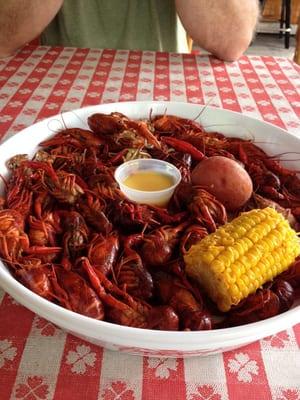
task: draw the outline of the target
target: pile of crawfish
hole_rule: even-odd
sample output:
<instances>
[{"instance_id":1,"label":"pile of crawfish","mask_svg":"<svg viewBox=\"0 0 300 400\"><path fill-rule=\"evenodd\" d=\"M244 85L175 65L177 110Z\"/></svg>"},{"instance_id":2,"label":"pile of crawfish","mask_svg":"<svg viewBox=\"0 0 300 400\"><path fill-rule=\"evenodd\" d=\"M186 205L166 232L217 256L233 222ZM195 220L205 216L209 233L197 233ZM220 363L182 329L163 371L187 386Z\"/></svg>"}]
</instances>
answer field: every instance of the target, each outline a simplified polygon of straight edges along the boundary
<instances>
[{"instance_id":1,"label":"pile of crawfish","mask_svg":"<svg viewBox=\"0 0 300 400\"><path fill-rule=\"evenodd\" d=\"M169 115L162 115L143 120L132 120L119 113L104 114L96 113L87 118L89 129L65 128L43 142L32 159L20 154L6 162L10 173L6 185L6 195L0 200L0 257L9 267L16 279L37 294L72 311L97 319L133 327L166 330L206 330L233 326L265 319L287 310L292 306L300 285L300 258L287 271L263 287L226 313L220 313L194 281L186 276L183 256L192 245L236 216L228 212L222 203L203 188L191 185L191 171L203 157L221 155L241 162L253 180L253 195L242 211L271 206L283 213L295 229L299 229L300 217L300 181L296 173L284 167L249 140L226 137L220 133L208 132L197 122ZM114 178L114 171L121 163L136 158L158 158L172 163L181 171L182 179L166 209L132 202L123 195Z\"/></svg>"}]
</instances>

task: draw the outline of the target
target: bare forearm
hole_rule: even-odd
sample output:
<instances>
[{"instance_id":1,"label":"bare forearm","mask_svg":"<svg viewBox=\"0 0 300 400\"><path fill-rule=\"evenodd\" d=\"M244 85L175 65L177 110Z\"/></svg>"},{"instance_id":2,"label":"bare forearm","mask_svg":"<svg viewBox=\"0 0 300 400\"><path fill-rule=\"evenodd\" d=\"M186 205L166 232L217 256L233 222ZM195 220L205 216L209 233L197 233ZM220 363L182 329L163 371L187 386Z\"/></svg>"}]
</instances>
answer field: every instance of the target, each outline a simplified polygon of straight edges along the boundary
<instances>
[{"instance_id":1,"label":"bare forearm","mask_svg":"<svg viewBox=\"0 0 300 400\"><path fill-rule=\"evenodd\" d=\"M54 17L63 3L63 0L49 0L45 1L41 0L0 0L0 57L4 57L13 53L24 44L38 36Z\"/></svg>"},{"instance_id":2,"label":"bare forearm","mask_svg":"<svg viewBox=\"0 0 300 400\"><path fill-rule=\"evenodd\" d=\"M230 61L236 60L247 48L250 44L257 21L259 13L258 0L176 0L176 7L180 18L185 28L189 34L200 46L222 59Z\"/></svg>"}]
</instances>

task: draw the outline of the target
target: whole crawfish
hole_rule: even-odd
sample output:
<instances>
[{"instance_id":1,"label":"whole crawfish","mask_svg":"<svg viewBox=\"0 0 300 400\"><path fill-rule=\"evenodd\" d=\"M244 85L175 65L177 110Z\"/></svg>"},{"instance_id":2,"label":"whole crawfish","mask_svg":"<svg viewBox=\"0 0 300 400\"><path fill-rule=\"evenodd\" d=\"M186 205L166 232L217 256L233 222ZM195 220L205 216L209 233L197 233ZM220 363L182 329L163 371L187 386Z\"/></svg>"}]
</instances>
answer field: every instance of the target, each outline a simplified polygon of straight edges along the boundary
<instances>
[{"instance_id":1,"label":"whole crawfish","mask_svg":"<svg viewBox=\"0 0 300 400\"><path fill-rule=\"evenodd\" d=\"M284 272L277 277L279 279L283 280L287 282L294 288L299 288L300 286L300 255L289 268L289 269Z\"/></svg>"},{"instance_id":2,"label":"whole crawfish","mask_svg":"<svg viewBox=\"0 0 300 400\"><path fill-rule=\"evenodd\" d=\"M293 304L294 300L294 290L290 283L281 279L277 278L271 286L270 289L278 296L280 303L280 312L284 312L290 309Z\"/></svg>"},{"instance_id":3,"label":"whole crawfish","mask_svg":"<svg viewBox=\"0 0 300 400\"><path fill-rule=\"evenodd\" d=\"M38 183L32 187L38 191L43 189L56 198L59 202L70 204L74 204L78 199L84 192L84 188L78 183L78 178L76 175L68 173L62 170L55 171L52 165L47 163L36 161L27 161L25 165L35 170L39 175ZM82 183L81 179L79 183Z\"/></svg>"},{"instance_id":4,"label":"whole crawfish","mask_svg":"<svg viewBox=\"0 0 300 400\"><path fill-rule=\"evenodd\" d=\"M149 314L148 319L148 329L154 329L170 331L178 331L179 327L179 319L178 315L172 307L168 306L157 306L152 308Z\"/></svg>"},{"instance_id":5,"label":"whole crawfish","mask_svg":"<svg viewBox=\"0 0 300 400\"><path fill-rule=\"evenodd\" d=\"M157 267L165 265L172 258L175 248L179 241L179 236L182 231L187 227L188 223L185 222L175 227L163 226L160 228L156 229L151 233L143 236L143 243L140 252L142 258L146 265L153 267Z\"/></svg>"},{"instance_id":6,"label":"whole crawfish","mask_svg":"<svg viewBox=\"0 0 300 400\"><path fill-rule=\"evenodd\" d=\"M62 239L64 252L63 253L63 258L61 262L66 269L71 269L72 264L76 259L82 255L82 251L87 246L89 234L89 230L82 216L78 212L74 211L61 211L60 214L62 222L63 231L63 235Z\"/></svg>"},{"instance_id":7,"label":"whole crawfish","mask_svg":"<svg viewBox=\"0 0 300 400\"><path fill-rule=\"evenodd\" d=\"M207 330L212 328L212 321L207 311L203 307L203 303L201 304L196 300L194 296L179 279L164 273L160 272L155 275L155 284L159 294L164 304L170 305L175 311L179 315L181 327L184 330Z\"/></svg>"},{"instance_id":8,"label":"whole crawfish","mask_svg":"<svg viewBox=\"0 0 300 400\"><path fill-rule=\"evenodd\" d=\"M119 288L109 280L99 271L94 268L90 263L87 258L82 258L78 260L83 269L87 274L93 288L105 305L107 309L107 316L110 321L123 325L142 328L148 328L148 318L152 307L146 303L136 300L126 292Z\"/></svg>"},{"instance_id":9,"label":"whole crawfish","mask_svg":"<svg viewBox=\"0 0 300 400\"><path fill-rule=\"evenodd\" d=\"M88 119L88 123L91 129L97 134L101 136L109 134L115 134L115 140L120 141L122 137L122 132L127 132L127 137L130 142L127 141L126 145L129 147L140 147L133 144L138 142L138 145L144 144L145 146L148 142L152 146L160 148L160 144L156 137L150 130L147 124L143 121L137 121L131 120L122 114L118 113L112 113L109 115L98 113L91 115ZM141 142L132 135L128 137L128 131L131 132L131 131L144 140Z\"/></svg>"},{"instance_id":10,"label":"whole crawfish","mask_svg":"<svg viewBox=\"0 0 300 400\"><path fill-rule=\"evenodd\" d=\"M61 305L68 309L83 315L100 320L104 320L104 309L102 301L99 298L96 293L80 275L73 271L68 271L60 266L54 265L54 275L51 280L54 290L55 296Z\"/></svg>"},{"instance_id":11,"label":"whole crawfish","mask_svg":"<svg viewBox=\"0 0 300 400\"><path fill-rule=\"evenodd\" d=\"M103 140L93 134L93 132L85 129L77 128L67 128L58 132L55 136L40 143L40 146L47 147L51 147L61 145L71 145L79 149L83 150L88 147L99 146L103 144Z\"/></svg>"},{"instance_id":12,"label":"whole crawfish","mask_svg":"<svg viewBox=\"0 0 300 400\"><path fill-rule=\"evenodd\" d=\"M159 226L159 221L155 217L154 213L149 206L132 202L124 199L125 200L115 200L111 202L109 206L108 217L113 223L117 225L126 232L130 233L135 232L141 232L148 227L154 228Z\"/></svg>"},{"instance_id":13,"label":"whole crawfish","mask_svg":"<svg viewBox=\"0 0 300 400\"><path fill-rule=\"evenodd\" d=\"M208 235L208 232L206 228L199 224L193 224L191 225L190 225L185 229L183 234L180 240L180 244L181 254L186 254L187 252L191 247L193 245L200 241L206 236Z\"/></svg>"},{"instance_id":14,"label":"whole crawfish","mask_svg":"<svg viewBox=\"0 0 300 400\"><path fill-rule=\"evenodd\" d=\"M22 258L14 267L15 269L14 274L24 285L35 293L44 298L53 301L55 298L54 291L52 286L51 279L53 275L53 270L51 264L43 264L40 259L36 258Z\"/></svg>"},{"instance_id":15,"label":"whole crawfish","mask_svg":"<svg viewBox=\"0 0 300 400\"><path fill-rule=\"evenodd\" d=\"M173 203L178 207L186 206L195 220L202 226L206 228L210 232L214 232L218 226L225 224L227 221L227 215L226 210L223 204L215 198L215 197L200 186L195 186L185 183L181 183L176 190L173 199Z\"/></svg>"},{"instance_id":16,"label":"whole crawfish","mask_svg":"<svg viewBox=\"0 0 300 400\"><path fill-rule=\"evenodd\" d=\"M29 248L29 240L27 235L24 231L24 220L22 215L18 211L11 209L4 209L0 211L0 256L7 261L16 261L22 256L23 252Z\"/></svg>"},{"instance_id":17,"label":"whole crawfish","mask_svg":"<svg viewBox=\"0 0 300 400\"><path fill-rule=\"evenodd\" d=\"M123 246L124 248L122 257L115 266L113 275L118 287L138 299L147 300L153 295L153 282L151 274L147 270L141 257L133 248L138 243L141 241L141 235L131 235L125 239Z\"/></svg>"},{"instance_id":18,"label":"whole crawfish","mask_svg":"<svg viewBox=\"0 0 300 400\"><path fill-rule=\"evenodd\" d=\"M43 219L38 219L32 215L28 217L29 230L28 234L31 245L42 246L57 246L57 237L61 232L60 220L57 214L51 213L50 212L44 215Z\"/></svg>"},{"instance_id":19,"label":"whole crawfish","mask_svg":"<svg viewBox=\"0 0 300 400\"><path fill-rule=\"evenodd\" d=\"M280 311L281 306L279 298L276 293L269 289L259 289L253 294L249 295L246 299L241 301L237 306L233 307L229 313L226 322L227 326L232 326L241 325L262 320L273 316L277 315Z\"/></svg>"},{"instance_id":20,"label":"whole crawfish","mask_svg":"<svg viewBox=\"0 0 300 400\"><path fill-rule=\"evenodd\" d=\"M32 204L33 194L31 190L31 186L32 176L31 170L23 167L24 161L26 161L25 155L21 155L20 157L16 156L8 160L7 165L10 170L11 168L12 174L7 185L6 202L8 208L13 209L19 212L26 218L29 214L31 210Z\"/></svg>"},{"instance_id":21,"label":"whole crawfish","mask_svg":"<svg viewBox=\"0 0 300 400\"><path fill-rule=\"evenodd\" d=\"M112 225L105 213L106 211L106 204L104 200L99 198L94 195L86 194L77 205L78 209L85 219L93 228L97 232L101 233L105 235L109 234L112 230Z\"/></svg>"},{"instance_id":22,"label":"whole crawfish","mask_svg":"<svg viewBox=\"0 0 300 400\"><path fill-rule=\"evenodd\" d=\"M152 119L151 123L156 131L161 134L177 135L181 135L190 132L196 133L197 132L203 132L203 127L198 123L196 121L172 115L168 115L164 114L165 115L159 115Z\"/></svg>"},{"instance_id":23,"label":"whole crawfish","mask_svg":"<svg viewBox=\"0 0 300 400\"><path fill-rule=\"evenodd\" d=\"M124 199L124 195L120 190L115 180L111 174L105 173L100 173L91 176L88 181L88 186L93 192L97 196L105 201L118 200Z\"/></svg>"},{"instance_id":24,"label":"whole crawfish","mask_svg":"<svg viewBox=\"0 0 300 400\"><path fill-rule=\"evenodd\" d=\"M119 250L119 238L117 233L113 232L108 236L104 236L100 234L96 234L91 241L88 247L88 258L94 268L102 272L106 276L110 274L116 262Z\"/></svg>"}]
</instances>

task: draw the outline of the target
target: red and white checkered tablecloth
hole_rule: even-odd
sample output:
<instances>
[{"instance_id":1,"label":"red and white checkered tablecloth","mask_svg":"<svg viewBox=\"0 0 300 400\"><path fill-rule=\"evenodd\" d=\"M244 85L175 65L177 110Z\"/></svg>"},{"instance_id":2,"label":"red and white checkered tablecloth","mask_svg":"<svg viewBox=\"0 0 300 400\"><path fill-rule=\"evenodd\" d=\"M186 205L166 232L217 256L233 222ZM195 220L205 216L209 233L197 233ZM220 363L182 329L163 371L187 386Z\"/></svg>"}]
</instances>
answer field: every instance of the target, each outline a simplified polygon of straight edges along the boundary
<instances>
[{"instance_id":1,"label":"red and white checkered tablecloth","mask_svg":"<svg viewBox=\"0 0 300 400\"><path fill-rule=\"evenodd\" d=\"M12 399L41 400L60 399L69 400L98 399L113 400L166 399L213 400L269 400L300 400L300 323L288 330L237 350L204 358L166 359L133 356L109 351L71 336L18 304L0 289L0 400ZM300 135L300 69L288 59L268 57L242 57L238 62L226 63L204 56L148 52L42 47L28 46L13 57L0 61L0 138L6 138L39 120L64 111L99 103L134 100L164 100L203 103L236 111L273 123L293 133Z\"/></svg>"}]
</instances>

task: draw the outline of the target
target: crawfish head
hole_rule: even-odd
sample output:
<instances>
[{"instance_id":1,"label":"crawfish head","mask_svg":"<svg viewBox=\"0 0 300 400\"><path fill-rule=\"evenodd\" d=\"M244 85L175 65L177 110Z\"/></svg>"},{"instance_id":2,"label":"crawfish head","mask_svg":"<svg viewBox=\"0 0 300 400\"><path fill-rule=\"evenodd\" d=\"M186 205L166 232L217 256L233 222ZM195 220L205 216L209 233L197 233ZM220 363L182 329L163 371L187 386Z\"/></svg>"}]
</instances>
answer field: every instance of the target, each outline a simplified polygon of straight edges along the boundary
<instances>
[{"instance_id":1,"label":"crawfish head","mask_svg":"<svg viewBox=\"0 0 300 400\"><path fill-rule=\"evenodd\" d=\"M169 115L163 114L165 115L159 115L155 117L152 123L156 131L166 134L167 133L172 134L177 133L182 134L189 131L203 131L203 127L195 121L183 118L177 116Z\"/></svg>"},{"instance_id":2,"label":"crawfish head","mask_svg":"<svg viewBox=\"0 0 300 400\"><path fill-rule=\"evenodd\" d=\"M8 208L14 209L20 212L26 218L30 211L32 204L32 200L33 194L31 190L31 174L27 175L23 167L16 167L13 172L10 178L7 187L6 200Z\"/></svg>"},{"instance_id":3,"label":"crawfish head","mask_svg":"<svg viewBox=\"0 0 300 400\"><path fill-rule=\"evenodd\" d=\"M229 326L240 325L258 321L277 315L280 311L280 301L277 295L272 290L268 289L259 289L255 293L250 295L238 305L232 308L229 314L227 322Z\"/></svg>"},{"instance_id":4,"label":"crawfish head","mask_svg":"<svg viewBox=\"0 0 300 400\"><path fill-rule=\"evenodd\" d=\"M295 175L288 175L281 178L281 179L286 190L291 193L295 195L300 195L300 180L299 176Z\"/></svg>"},{"instance_id":5,"label":"crawfish head","mask_svg":"<svg viewBox=\"0 0 300 400\"><path fill-rule=\"evenodd\" d=\"M145 305L141 311L141 307L137 310L119 301L112 296L107 296L106 298L107 314L108 320L121 325L140 328L148 328L148 318L150 307L151 306Z\"/></svg>"},{"instance_id":6,"label":"crawfish head","mask_svg":"<svg viewBox=\"0 0 300 400\"><path fill-rule=\"evenodd\" d=\"M146 328L147 326L147 318L151 307L146 303L136 300L105 277L100 271L95 269L86 258L82 258L78 261L80 262L83 270L87 273L92 285L99 297L106 305L107 317L110 321L123 325L135 327Z\"/></svg>"},{"instance_id":7,"label":"crawfish head","mask_svg":"<svg viewBox=\"0 0 300 400\"><path fill-rule=\"evenodd\" d=\"M95 135L92 131L84 129L78 128L69 128L71 129L66 129L59 133L62 135L69 135L73 138L77 139L78 140L86 147L98 146L102 144L103 142L100 138Z\"/></svg>"},{"instance_id":8,"label":"crawfish head","mask_svg":"<svg viewBox=\"0 0 300 400\"><path fill-rule=\"evenodd\" d=\"M83 188L76 182L76 175L68 173L64 171L57 171L57 176L58 180L55 182L49 179L46 179L46 186L51 194L59 201L63 203L74 204L84 192Z\"/></svg>"},{"instance_id":9,"label":"crawfish head","mask_svg":"<svg viewBox=\"0 0 300 400\"><path fill-rule=\"evenodd\" d=\"M272 187L276 190L279 190L281 187L281 182L278 176L272 172L267 170L263 170L259 171L255 174L256 173L251 173L251 166L248 171L249 174L254 184L254 188L259 190L263 190L265 186L266 187Z\"/></svg>"},{"instance_id":10,"label":"crawfish head","mask_svg":"<svg viewBox=\"0 0 300 400\"><path fill-rule=\"evenodd\" d=\"M159 266L163 265L171 259L173 251L174 246L166 241L163 236L156 232L157 233L150 234L145 236L144 241L140 253L146 265L153 266Z\"/></svg>"},{"instance_id":11,"label":"crawfish head","mask_svg":"<svg viewBox=\"0 0 300 400\"><path fill-rule=\"evenodd\" d=\"M280 302L280 312L284 312L290 309L294 301L294 292L293 288L288 282L281 279L276 279L274 283L272 284L271 289L278 297Z\"/></svg>"},{"instance_id":12,"label":"crawfish head","mask_svg":"<svg viewBox=\"0 0 300 400\"><path fill-rule=\"evenodd\" d=\"M91 130L95 133L99 135L101 135L112 134L120 131L124 129L124 124L123 119L120 114L115 113L107 114L99 113L95 113L88 117L88 124Z\"/></svg>"},{"instance_id":13,"label":"crawfish head","mask_svg":"<svg viewBox=\"0 0 300 400\"><path fill-rule=\"evenodd\" d=\"M184 153L172 152L171 154L170 152L170 157L172 160L172 162L180 171L182 179L181 181L187 183L191 183L191 174L192 158L190 154Z\"/></svg>"},{"instance_id":14,"label":"crawfish head","mask_svg":"<svg viewBox=\"0 0 300 400\"><path fill-rule=\"evenodd\" d=\"M28 220L29 226L29 231L28 235L30 240L30 245L41 246L46 246L48 245L55 246L56 242L55 237L56 233L56 229L48 220L38 219L31 215Z\"/></svg>"},{"instance_id":15,"label":"crawfish head","mask_svg":"<svg viewBox=\"0 0 300 400\"><path fill-rule=\"evenodd\" d=\"M293 214L291 209L282 207L276 202L272 200L266 198L258 194L254 193L253 192L252 199L255 203L252 207L258 208L262 209L268 207L274 208L277 212L281 213L288 221L291 227L295 229L297 227L297 223L296 219Z\"/></svg>"},{"instance_id":16,"label":"crawfish head","mask_svg":"<svg viewBox=\"0 0 300 400\"><path fill-rule=\"evenodd\" d=\"M87 244L89 231L83 217L77 212L73 211L67 212L61 212L61 216L64 233L63 236L64 252L64 256L73 260L75 260L80 254L82 250L85 246Z\"/></svg>"},{"instance_id":17,"label":"crawfish head","mask_svg":"<svg viewBox=\"0 0 300 400\"><path fill-rule=\"evenodd\" d=\"M106 237L97 234L93 239L90 244L88 250L88 257L92 265L94 265L95 269L100 270L104 275L108 275L111 271L116 261L119 249L119 239L117 234L111 234L110 236Z\"/></svg>"},{"instance_id":18,"label":"crawfish head","mask_svg":"<svg viewBox=\"0 0 300 400\"><path fill-rule=\"evenodd\" d=\"M298 256L294 262L289 268L289 269L284 272L278 276L278 279L282 279L282 280L286 281L294 288L300 287L300 256Z\"/></svg>"},{"instance_id":19,"label":"crawfish head","mask_svg":"<svg viewBox=\"0 0 300 400\"><path fill-rule=\"evenodd\" d=\"M33 168L36 172L36 177L37 183L32 187L36 190L42 189L47 191L60 202L70 204L74 204L78 199L84 192L83 188L77 183L78 176L68 173L62 170L55 171L52 165L45 162L35 161L29 161L24 163L26 167Z\"/></svg>"},{"instance_id":20,"label":"crawfish head","mask_svg":"<svg viewBox=\"0 0 300 400\"><path fill-rule=\"evenodd\" d=\"M102 173L98 173L100 174L95 174L90 177L88 181L89 188L91 188L96 195L105 200L113 200L118 199L123 197L120 192L118 188L118 185L114 179L110 174Z\"/></svg>"},{"instance_id":21,"label":"crawfish head","mask_svg":"<svg viewBox=\"0 0 300 400\"><path fill-rule=\"evenodd\" d=\"M203 309L203 305L199 303L191 292L179 278L175 278L170 275L161 272L155 275L155 284L158 291L159 295L164 303L170 305L175 311L179 315L181 324L184 330L204 330L211 329L212 326L211 319L207 312Z\"/></svg>"},{"instance_id":22,"label":"crawfish head","mask_svg":"<svg viewBox=\"0 0 300 400\"><path fill-rule=\"evenodd\" d=\"M183 182L181 182L176 188L172 197L170 204L171 207L177 209L177 210L181 210L185 209L189 202L192 197L193 189L193 187L191 183Z\"/></svg>"},{"instance_id":23,"label":"crawfish head","mask_svg":"<svg viewBox=\"0 0 300 400\"><path fill-rule=\"evenodd\" d=\"M20 257L24 250L29 249L29 240L27 235L24 231L24 222L23 218L21 214L15 210L11 209L4 209L0 211L0 254L5 260L12 261L16 261Z\"/></svg>"},{"instance_id":24,"label":"crawfish head","mask_svg":"<svg viewBox=\"0 0 300 400\"><path fill-rule=\"evenodd\" d=\"M192 214L199 222L204 224L207 229L211 232L215 231L218 225L224 225L227 221L227 215L226 210L222 203L217 200L214 196L199 186L194 186L192 194L188 207Z\"/></svg>"},{"instance_id":25,"label":"crawfish head","mask_svg":"<svg viewBox=\"0 0 300 400\"><path fill-rule=\"evenodd\" d=\"M128 200L117 200L111 202L109 206L109 219L113 221L114 224L120 225L122 229L126 232L139 231L143 231L147 227L155 227L159 225L159 221L155 218L154 213L149 206L135 203Z\"/></svg>"},{"instance_id":26,"label":"crawfish head","mask_svg":"<svg viewBox=\"0 0 300 400\"><path fill-rule=\"evenodd\" d=\"M204 237L208 235L208 232L206 228L199 224L195 224L188 226L188 227L184 232L180 241L181 253L184 254L191 248L191 246L202 240Z\"/></svg>"},{"instance_id":27,"label":"crawfish head","mask_svg":"<svg viewBox=\"0 0 300 400\"><path fill-rule=\"evenodd\" d=\"M165 264L171 259L175 247L178 242L179 238L179 234L186 226L186 222L176 227L164 226L154 231L150 234L144 236L144 242L141 248L141 254L143 259L147 265L152 266L160 266Z\"/></svg>"},{"instance_id":28,"label":"crawfish head","mask_svg":"<svg viewBox=\"0 0 300 400\"><path fill-rule=\"evenodd\" d=\"M179 327L179 318L177 314L172 307L168 306L157 306L152 308L149 314L148 321L148 329L154 329L172 331L178 331Z\"/></svg>"},{"instance_id":29,"label":"crawfish head","mask_svg":"<svg viewBox=\"0 0 300 400\"><path fill-rule=\"evenodd\" d=\"M16 278L24 284L28 288L40 296L49 300L53 300L53 289L51 283L51 276L53 272L50 264L42 264L41 260L33 258L29 259L23 258L21 261L21 268L15 270L15 274Z\"/></svg>"},{"instance_id":30,"label":"crawfish head","mask_svg":"<svg viewBox=\"0 0 300 400\"><path fill-rule=\"evenodd\" d=\"M8 160L7 160L5 164L8 169L10 170L14 170L20 167L23 161L27 161L28 159L28 154L19 154L12 157Z\"/></svg>"},{"instance_id":31,"label":"crawfish head","mask_svg":"<svg viewBox=\"0 0 300 400\"><path fill-rule=\"evenodd\" d=\"M129 248L125 248L125 254L114 268L114 275L117 282L118 286L128 293L136 298L144 300L148 299L152 296L153 286L153 282L151 274L147 270L144 266L140 256L133 250Z\"/></svg>"},{"instance_id":32,"label":"crawfish head","mask_svg":"<svg viewBox=\"0 0 300 400\"><path fill-rule=\"evenodd\" d=\"M104 319L104 308L102 302L94 291L78 273L71 271L67 271L63 268L59 266L55 266L55 276L52 280L52 282L56 296L62 305L68 309L83 315L100 320Z\"/></svg>"}]
</instances>

